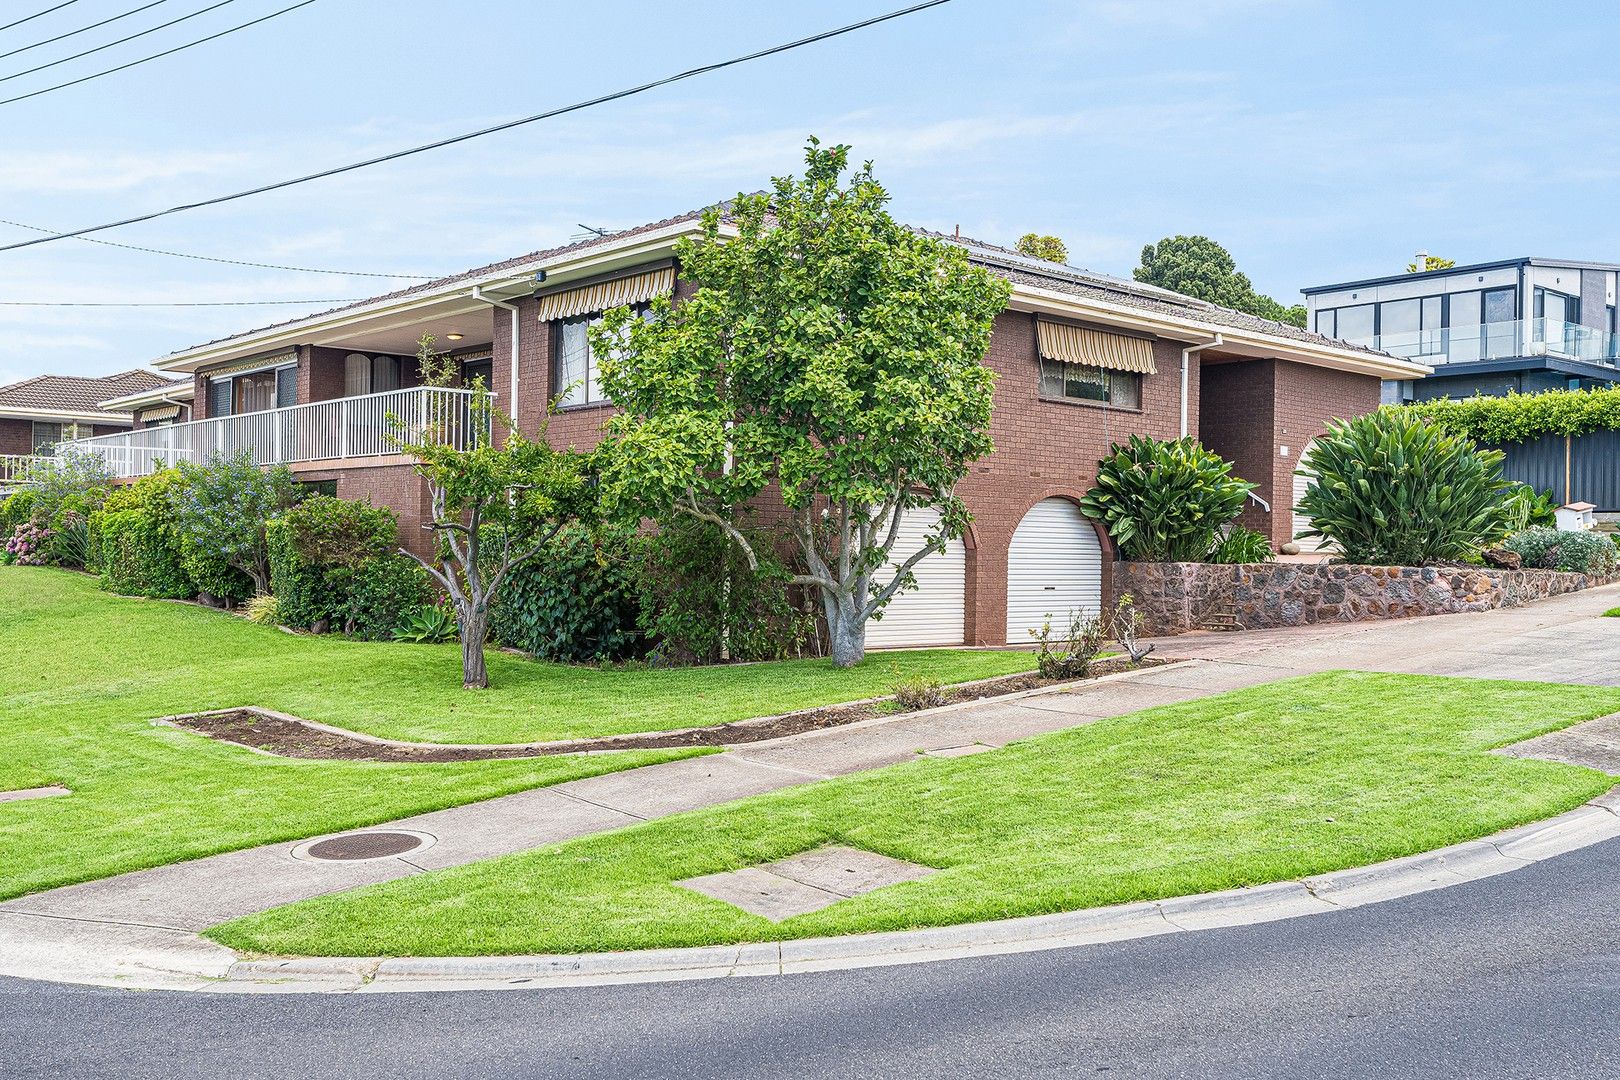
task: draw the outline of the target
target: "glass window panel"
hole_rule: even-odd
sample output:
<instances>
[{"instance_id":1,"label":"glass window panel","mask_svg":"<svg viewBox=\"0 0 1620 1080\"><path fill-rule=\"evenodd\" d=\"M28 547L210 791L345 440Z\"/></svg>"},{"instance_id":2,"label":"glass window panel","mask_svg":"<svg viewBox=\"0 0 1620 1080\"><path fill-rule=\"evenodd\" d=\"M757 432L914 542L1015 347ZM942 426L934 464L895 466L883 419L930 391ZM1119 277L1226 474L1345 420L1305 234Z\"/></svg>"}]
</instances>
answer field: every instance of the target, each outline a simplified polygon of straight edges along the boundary
<instances>
[{"instance_id":1,"label":"glass window panel","mask_svg":"<svg viewBox=\"0 0 1620 1080\"><path fill-rule=\"evenodd\" d=\"M276 408L288 407L297 404L297 366L287 366L276 370Z\"/></svg>"},{"instance_id":2,"label":"glass window panel","mask_svg":"<svg viewBox=\"0 0 1620 1080\"><path fill-rule=\"evenodd\" d=\"M1059 398L1063 396L1064 390L1062 363L1042 358L1041 369L1040 396L1050 398Z\"/></svg>"},{"instance_id":3,"label":"glass window panel","mask_svg":"<svg viewBox=\"0 0 1620 1080\"><path fill-rule=\"evenodd\" d=\"M1337 337L1348 342L1363 344L1371 344L1374 337L1374 305L1366 304L1337 309Z\"/></svg>"},{"instance_id":4,"label":"glass window panel","mask_svg":"<svg viewBox=\"0 0 1620 1080\"><path fill-rule=\"evenodd\" d=\"M237 377L234 381L233 396L233 413L248 413L264 411L275 407L276 393L276 378L274 372L260 372Z\"/></svg>"},{"instance_id":5,"label":"glass window panel","mask_svg":"<svg viewBox=\"0 0 1620 1080\"><path fill-rule=\"evenodd\" d=\"M1511 322L1517 320L1516 303L1516 289L1512 288L1488 290L1483 294L1484 300L1484 322L1489 323Z\"/></svg>"},{"instance_id":6,"label":"glass window panel","mask_svg":"<svg viewBox=\"0 0 1620 1080\"><path fill-rule=\"evenodd\" d=\"M1437 330L1442 324L1442 298L1437 296L1423 298L1421 302L1422 308L1421 320L1423 330Z\"/></svg>"},{"instance_id":7,"label":"glass window panel","mask_svg":"<svg viewBox=\"0 0 1620 1080\"><path fill-rule=\"evenodd\" d=\"M1449 298L1449 326L1454 327L1476 326L1480 323L1481 305L1481 293L1476 291L1452 294Z\"/></svg>"},{"instance_id":8,"label":"glass window panel","mask_svg":"<svg viewBox=\"0 0 1620 1080\"><path fill-rule=\"evenodd\" d=\"M560 404L566 406L586 403L589 356L589 347L586 335L587 319L575 319L561 322L558 329L558 352L556 364L556 392Z\"/></svg>"},{"instance_id":9,"label":"glass window panel","mask_svg":"<svg viewBox=\"0 0 1620 1080\"><path fill-rule=\"evenodd\" d=\"M1327 337L1335 337L1335 309L1326 309L1316 312L1316 332Z\"/></svg>"},{"instance_id":10,"label":"glass window panel","mask_svg":"<svg viewBox=\"0 0 1620 1080\"><path fill-rule=\"evenodd\" d=\"M51 453L55 444L62 439L63 435L62 425L58 423L34 421L32 425L32 452L36 455L43 455Z\"/></svg>"},{"instance_id":11,"label":"glass window panel","mask_svg":"<svg viewBox=\"0 0 1620 1080\"><path fill-rule=\"evenodd\" d=\"M1379 320L1380 335L1387 336L1391 334L1409 334L1421 329L1422 303L1419 299L1410 299L1380 303Z\"/></svg>"},{"instance_id":12,"label":"glass window panel","mask_svg":"<svg viewBox=\"0 0 1620 1080\"><path fill-rule=\"evenodd\" d=\"M1065 367L1065 396L1076 399L1104 401L1108 401L1108 380L1105 372L1099 368L1068 363Z\"/></svg>"},{"instance_id":13,"label":"glass window panel","mask_svg":"<svg viewBox=\"0 0 1620 1080\"><path fill-rule=\"evenodd\" d=\"M1133 372L1109 372L1109 403L1122 408L1135 409L1141 408L1141 376Z\"/></svg>"},{"instance_id":14,"label":"glass window panel","mask_svg":"<svg viewBox=\"0 0 1620 1080\"><path fill-rule=\"evenodd\" d=\"M344 396L348 397L361 396L369 393L371 385L371 359L363 354L354 353L345 357L345 375Z\"/></svg>"},{"instance_id":15,"label":"glass window panel","mask_svg":"<svg viewBox=\"0 0 1620 1080\"><path fill-rule=\"evenodd\" d=\"M380 393L399 389L400 381L398 359L390 356L379 356L373 358L371 365L371 393Z\"/></svg>"},{"instance_id":16,"label":"glass window panel","mask_svg":"<svg viewBox=\"0 0 1620 1080\"><path fill-rule=\"evenodd\" d=\"M207 388L207 413L209 417L220 417L230 415L231 411L231 380L227 378L208 379Z\"/></svg>"}]
</instances>

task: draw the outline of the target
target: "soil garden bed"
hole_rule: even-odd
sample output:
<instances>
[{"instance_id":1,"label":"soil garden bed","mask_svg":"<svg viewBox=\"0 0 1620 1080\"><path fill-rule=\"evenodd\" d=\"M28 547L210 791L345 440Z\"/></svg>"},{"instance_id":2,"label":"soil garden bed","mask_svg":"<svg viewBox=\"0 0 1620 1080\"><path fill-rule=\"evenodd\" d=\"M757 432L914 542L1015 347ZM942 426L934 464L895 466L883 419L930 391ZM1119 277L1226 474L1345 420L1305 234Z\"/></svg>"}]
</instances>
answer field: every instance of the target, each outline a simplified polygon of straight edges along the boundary
<instances>
[{"instance_id":1,"label":"soil garden bed","mask_svg":"<svg viewBox=\"0 0 1620 1080\"><path fill-rule=\"evenodd\" d=\"M728 746L752 743L914 710L897 708L892 696L710 726L668 731L541 743L461 745L392 741L324 725L268 710L251 707L161 718L160 722L262 752L291 758L409 763L430 763L523 758L583 752ZM1170 662L1153 657L1134 664L1124 657L1112 657L1097 661L1085 680L1050 680L1028 673L942 687L940 704L954 704L1086 681L1105 675Z\"/></svg>"}]
</instances>

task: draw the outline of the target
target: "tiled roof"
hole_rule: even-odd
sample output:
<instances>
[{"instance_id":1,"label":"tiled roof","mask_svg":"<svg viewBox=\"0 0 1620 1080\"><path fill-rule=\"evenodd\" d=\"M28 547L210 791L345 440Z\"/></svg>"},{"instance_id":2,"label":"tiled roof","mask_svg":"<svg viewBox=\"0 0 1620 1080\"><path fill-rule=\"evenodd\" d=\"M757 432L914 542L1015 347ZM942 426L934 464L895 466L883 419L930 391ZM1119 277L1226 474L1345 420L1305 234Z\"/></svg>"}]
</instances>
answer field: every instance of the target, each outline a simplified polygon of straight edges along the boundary
<instances>
[{"instance_id":1,"label":"tiled roof","mask_svg":"<svg viewBox=\"0 0 1620 1080\"><path fill-rule=\"evenodd\" d=\"M8 408L62 412L68 414L83 414L103 411L99 404L108 399L156 387L170 380L146 369L134 369L118 374L96 378L49 375L41 375L0 387L0 412Z\"/></svg>"},{"instance_id":2,"label":"tiled roof","mask_svg":"<svg viewBox=\"0 0 1620 1080\"><path fill-rule=\"evenodd\" d=\"M1191 319L1385 358L1384 353L1323 336L1295 326L1236 311L1155 286L1027 257L1016 250L966 237L913 228L915 232L964 247L973 261L1014 282L1140 309L1153 313ZM701 208L614 233L530 253L297 318L205 342L191 348L200 349L369 305L438 291L461 282L486 278L498 272L549 260L695 220L705 212ZM726 211L732 201L713 204Z\"/></svg>"}]
</instances>

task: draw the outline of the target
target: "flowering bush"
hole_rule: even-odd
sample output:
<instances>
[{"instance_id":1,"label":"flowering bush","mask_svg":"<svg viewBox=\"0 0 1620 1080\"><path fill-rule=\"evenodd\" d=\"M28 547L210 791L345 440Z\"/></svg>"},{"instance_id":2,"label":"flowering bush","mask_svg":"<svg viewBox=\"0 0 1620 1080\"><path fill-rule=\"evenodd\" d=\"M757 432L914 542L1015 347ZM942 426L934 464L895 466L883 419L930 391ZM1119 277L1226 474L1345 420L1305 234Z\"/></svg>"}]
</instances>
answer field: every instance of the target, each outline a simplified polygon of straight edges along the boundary
<instances>
[{"instance_id":1,"label":"flowering bush","mask_svg":"<svg viewBox=\"0 0 1620 1080\"><path fill-rule=\"evenodd\" d=\"M47 554L52 534L49 528L33 521L26 521L15 526L12 536L5 541L5 563L25 566L44 565L47 560Z\"/></svg>"}]
</instances>

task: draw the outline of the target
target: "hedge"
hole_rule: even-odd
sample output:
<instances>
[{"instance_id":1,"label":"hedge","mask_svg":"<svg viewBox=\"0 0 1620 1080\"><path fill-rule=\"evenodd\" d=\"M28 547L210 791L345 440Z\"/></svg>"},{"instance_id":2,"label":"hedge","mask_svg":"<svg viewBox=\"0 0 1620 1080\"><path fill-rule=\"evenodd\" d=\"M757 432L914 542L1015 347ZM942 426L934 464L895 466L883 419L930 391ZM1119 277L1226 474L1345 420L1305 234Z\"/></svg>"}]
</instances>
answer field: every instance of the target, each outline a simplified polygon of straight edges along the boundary
<instances>
[{"instance_id":1,"label":"hedge","mask_svg":"<svg viewBox=\"0 0 1620 1080\"><path fill-rule=\"evenodd\" d=\"M1544 436L1576 436L1598 431L1620 430L1620 386L1588 390L1560 390L1531 394L1512 394L1502 397L1478 396L1457 399L1443 398L1403 405L1383 407L1385 411L1415 416L1453 433L1464 435L1480 442L1497 445L1529 442Z\"/></svg>"},{"instance_id":2,"label":"hedge","mask_svg":"<svg viewBox=\"0 0 1620 1080\"><path fill-rule=\"evenodd\" d=\"M199 590L184 569L180 539L174 527L172 497L177 475L173 470L163 470L129 485L111 490L103 507L90 516L89 523L92 549L96 552L103 588L120 594L183 599L194 597Z\"/></svg>"}]
</instances>

